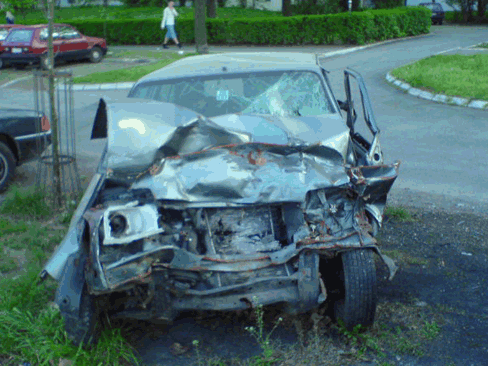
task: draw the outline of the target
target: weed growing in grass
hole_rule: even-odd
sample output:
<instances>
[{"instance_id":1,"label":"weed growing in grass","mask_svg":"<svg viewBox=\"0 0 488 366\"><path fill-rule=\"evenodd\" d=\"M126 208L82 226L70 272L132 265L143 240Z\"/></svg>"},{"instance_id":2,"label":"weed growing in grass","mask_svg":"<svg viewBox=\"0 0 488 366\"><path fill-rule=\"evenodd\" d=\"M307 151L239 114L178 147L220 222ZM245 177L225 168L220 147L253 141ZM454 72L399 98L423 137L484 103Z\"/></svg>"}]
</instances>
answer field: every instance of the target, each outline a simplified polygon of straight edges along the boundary
<instances>
[{"instance_id":1,"label":"weed growing in grass","mask_svg":"<svg viewBox=\"0 0 488 366\"><path fill-rule=\"evenodd\" d=\"M352 346L358 349L358 355L361 359L365 354L368 349L372 350L377 355L381 357L385 357L385 354L382 352L377 339L368 331L360 324L356 325L352 330L348 330L344 325L343 321L339 319L339 331L342 335L346 337L348 343Z\"/></svg>"},{"instance_id":2,"label":"weed growing in grass","mask_svg":"<svg viewBox=\"0 0 488 366\"><path fill-rule=\"evenodd\" d=\"M415 221L414 217L412 215L406 208L399 206L388 206L385 210L385 216L396 220L402 222L411 222Z\"/></svg>"},{"instance_id":3,"label":"weed growing in grass","mask_svg":"<svg viewBox=\"0 0 488 366\"><path fill-rule=\"evenodd\" d=\"M283 320L280 316L276 322L270 332L266 336L264 333L264 310L262 304L256 304L254 309L256 316L256 327L250 326L245 328L256 340L260 346L263 352L263 356L258 356L253 360L255 361L254 365L258 366L264 366L271 365L277 361L272 359L273 352L273 348L271 347L270 338L272 334ZM256 302L256 299L253 300Z\"/></svg>"},{"instance_id":4,"label":"weed growing in grass","mask_svg":"<svg viewBox=\"0 0 488 366\"><path fill-rule=\"evenodd\" d=\"M202 361L199 347L199 341L197 340L193 340L192 344L193 344L195 351L197 359L197 364L200 365L198 366L203 365L203 359Z\"/></svg>"},{"instance_id":5,"label":"weed growing in grass","mask_svg":"<svg viewBox=\"0 0 488 366\"><path fill-rule=\"evenodd\" d=\"M428 340L432 340L436 338L439 334L440 332L440 328L438 324L434 321L431 322L425 321L421 331L426 339Z\"/></svg>"}]
</instances>

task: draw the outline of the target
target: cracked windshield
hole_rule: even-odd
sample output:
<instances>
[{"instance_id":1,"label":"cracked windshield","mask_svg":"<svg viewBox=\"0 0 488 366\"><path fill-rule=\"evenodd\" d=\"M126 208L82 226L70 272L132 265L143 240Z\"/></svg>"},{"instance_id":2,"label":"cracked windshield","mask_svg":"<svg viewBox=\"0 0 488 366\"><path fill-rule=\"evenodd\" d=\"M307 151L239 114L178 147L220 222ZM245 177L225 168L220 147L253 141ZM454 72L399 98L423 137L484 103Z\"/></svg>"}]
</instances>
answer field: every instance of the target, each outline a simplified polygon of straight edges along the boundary
<instances>
[{"instance_id":1,"label":"cracked windshield","mask_svg":"<svg viewBox=\"0 0 488 366\"><path fill-rule=\"evenodd\" d=\"M134 92L133 97L172 103L191 109L207 117L238 113L247 114L263 114L281 116L313 116L334 113L331 103L318 76L311 72L284 72L233 74L229 75L179 79L147 83L139 86Z\"/></svg>"}]
</instances>

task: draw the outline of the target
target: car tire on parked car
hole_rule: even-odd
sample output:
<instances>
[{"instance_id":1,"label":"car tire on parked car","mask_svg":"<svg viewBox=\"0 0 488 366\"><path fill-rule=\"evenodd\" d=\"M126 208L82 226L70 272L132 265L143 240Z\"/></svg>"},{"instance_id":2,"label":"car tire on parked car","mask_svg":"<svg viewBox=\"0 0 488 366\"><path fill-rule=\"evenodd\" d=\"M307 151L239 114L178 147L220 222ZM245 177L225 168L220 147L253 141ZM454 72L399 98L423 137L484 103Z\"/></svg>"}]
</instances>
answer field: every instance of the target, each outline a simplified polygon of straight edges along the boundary
<instances>
[{"instance_id":1,"label":"car tire on parked car","mask_svg":"<svg viewBox=\"0 0 488 366\"><path fill-rule=\"evenodd\" d=\"M345 252L341 254L340 259L335 262L336 272L339 278L338 287L334 299L334 318L346 328L351 330L360 323L364 328L373 325L376 310L377 300L376 271L373 251L368 249L359 249Z\"/></svg>"},{"instance_id":2,"label":"car tire on parked car","mask_svg":"<svg viewBox=\"0 0 488 366\"><path fill-rule=\"evenodd\" d=\"M93 63L97 63L101 61L103 57L103 53L100 47L95 46L95 47L92 48L90 52L90 61Z\"/></svg>"},{"instance_id":3,"label":"car tire on parked car","mask_svg":"<svg viewBox=\"0 0 488 366\"><path fill-rule=\"evenodd\" d=\"M0 141L0 192L4 191L7 187L14 174L15 170L16 164L15 156L7 145Z\"/></svg>"}]
</instances>

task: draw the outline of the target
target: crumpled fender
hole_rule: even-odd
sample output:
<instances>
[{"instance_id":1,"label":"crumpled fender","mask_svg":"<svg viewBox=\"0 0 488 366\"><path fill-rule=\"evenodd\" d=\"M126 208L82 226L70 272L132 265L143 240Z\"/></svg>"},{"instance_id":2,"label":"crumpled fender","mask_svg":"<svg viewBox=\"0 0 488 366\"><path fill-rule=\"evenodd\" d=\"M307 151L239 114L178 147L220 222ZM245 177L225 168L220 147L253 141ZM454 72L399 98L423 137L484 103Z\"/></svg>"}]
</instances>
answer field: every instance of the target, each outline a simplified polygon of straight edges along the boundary
<instances>
[{"instance_id":1,"label":"crumpled fender","mask_svg":"<svg viewBox=\"0 0 488 366\"><path fill-rule=\"evenodd\" d=\"M59 285L55 295L55 302L59 307L60 311L65 314L77 317L79 313L82 292L85 281L84 271L87 255L81 251L79 251L68 256L66 263L60 277Z\"/></svg>"}]
</instances>

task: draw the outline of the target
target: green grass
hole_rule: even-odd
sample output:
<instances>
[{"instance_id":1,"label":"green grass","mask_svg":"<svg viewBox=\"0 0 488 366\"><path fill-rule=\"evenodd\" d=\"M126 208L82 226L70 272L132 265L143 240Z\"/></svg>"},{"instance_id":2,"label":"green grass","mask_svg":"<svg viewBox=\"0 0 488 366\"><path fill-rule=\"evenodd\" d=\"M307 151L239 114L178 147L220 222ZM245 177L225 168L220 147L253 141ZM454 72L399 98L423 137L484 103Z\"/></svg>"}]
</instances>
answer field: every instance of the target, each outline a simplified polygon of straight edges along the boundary
<instances>
[{"instance_id":1,"label":"green grass","mask_svg":"<svg viewBox=\"0 0 488 366\"><path fill-rule=\"evenodd\" d=\"M53 213L40 203L44 201L43 195L30 190L21 190L11 186L6 200L0 207L0 365L17 365L25 363L48 366L62 364L62 360L71 361L73 365L136 365L138 361L133 350L121 334L120 329L105 329L102 333L99 343L94 347L85 350L74 346L68 338L64 328L63 320L59 312L52 302L57 285L55 281L47 279L40 284L38 276L43 266L65 234L68 226L64 221L70 210Z\"/></svg>"},{"instance_id":2,"label":"green grass","mask_svg":"<svg viewBox=\"0 0 488 366\"><path fill-rule=\"evenodd\" d=\"M70 20L93 19L98 19L102 18L111 19L119 19L123 18L134 19L147 19L162 18L163 7L142 7L138 8L112 7L106 8L94 6L92 7L68 8L60 8L55 10L55 22L69 22ZM263 10L243 9L236 7L230 7L228 8L217 8L217 18L248 18L272 16L281 16L281 12L275 12ZM21 23L25 22L32 23L46 23L47 19L41 10L27 12L24 18L20 13L16 14L17 22ZM194 8L178 7L179 19L192 19L194 16Z\"/></svg>"},{"instance_id":3,"label":"green grass","mask_svg":"<svg viewBox=\"0 0 488 366\"><path fill-rule=\"evenodd\" d=\"M415 221L415 219L412 215L406 208L399 206L387 206L384 213L387 218L393 219L400 222L411 222Z\"/></svg>"},{"instance_id":4,"label":"green grass","mask_svg":"<svg viewBox=\"0 0 488 366\"><path fill-rule=\"evenodd\" d=\"M488 55L482 54L474 55L439 55L430 57L419 61L415 63L398 68L392 71L392 75L407 82L414 87L421 88L438 93L453 96L459 96L471 99L475 99L488 100Z\"/></svg>"},{"instance_id":5,"label":"green grass","mask_svg":"<svg viewBox=\"0 0 488 366\"><path fill-rule=\"evenodd\" d=\"M27 216L35 218L39 218L51 215L53 210L45 203L42 192L37 192L33 189L21 189L13 186L8 192L4 201L0 207L0 213L12 215Z\"/></svg>"},{"instance_id":6,"label":"green grass","mask_svg":"<svg viewBox=\"0 0 488 366\"><path fill-rule=\"evenodd\" d=\"M178 55L166 53L160 57L165 57L165 59L149 64L138 66L134 66L122 69L104 72L94 73L85 76L75 77L73 80L74 83L81 83L85 84L94 83L108 83L125 82L136 81L142 77L165 66L166 66L175 61L195 54Z\"/></svg>"}]
</instances>

